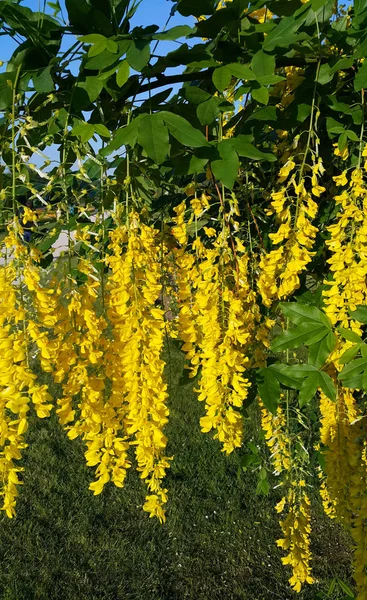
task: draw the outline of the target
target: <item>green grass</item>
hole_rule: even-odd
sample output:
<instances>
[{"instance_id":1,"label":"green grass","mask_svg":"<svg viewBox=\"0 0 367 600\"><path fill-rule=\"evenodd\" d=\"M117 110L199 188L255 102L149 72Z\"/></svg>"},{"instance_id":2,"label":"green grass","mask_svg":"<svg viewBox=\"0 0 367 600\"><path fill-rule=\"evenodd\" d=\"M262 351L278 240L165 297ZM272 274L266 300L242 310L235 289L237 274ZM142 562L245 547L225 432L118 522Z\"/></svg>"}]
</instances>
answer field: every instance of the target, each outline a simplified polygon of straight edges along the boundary
<instances>
[{"instance_id":1,"label":"green grass","mask_svg":"<svg viewBox=\"0 0 367 600\"><path fill-rule=\"evenodd\" d=\"M241 450L226 458L220 451L219 444L200 432L199 419L203 409L190 385L178 386L183 364L182 355L172 345L169 371L171 421L167 429L170 453L176 457L167 477L169 500L166 524L162 526L143 512L144 486L133 470L129 473L126 488L121 490L109 485L101 496L94 497L88 488L94 472L84 465L83 444L69 440L53 416L42 421L33 419L27 435L29 445L24 458L25 474L17 505L17 518L12 521L1 515L0 555L2 567L0 573L0 600L259 600L288 599L313 600L317 593L327 590L331 580L337 576L346 581L350 579L350 559L347 536L322 514L316 491L314 495L315 515L313 529L314 575L318 583L297 595L290 591L287 582L290 573L281 565L281 551L276 548L275 541L280 533L273 507L280 494L273 490L268 497L255 495L256 476L240 469ZM246 440L257 437L257 422L254 415L247 422Z\"/></svg>"}]
</instances>

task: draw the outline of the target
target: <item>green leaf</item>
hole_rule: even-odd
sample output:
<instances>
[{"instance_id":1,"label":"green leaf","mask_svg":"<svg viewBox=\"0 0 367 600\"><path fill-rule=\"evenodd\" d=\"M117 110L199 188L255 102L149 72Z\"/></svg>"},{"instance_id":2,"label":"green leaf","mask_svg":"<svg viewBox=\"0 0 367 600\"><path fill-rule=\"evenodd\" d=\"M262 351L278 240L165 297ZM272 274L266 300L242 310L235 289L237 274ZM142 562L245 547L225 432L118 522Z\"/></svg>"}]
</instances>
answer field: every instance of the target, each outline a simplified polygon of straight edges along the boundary
<instances>
[{"instance_id":1,"label":"green leaf","mask_svg":"<svg viewBox=\"0 0 367 600\"><path fill-rule=\"evenodd\" d=\"M352 66L354 62L354 58L353 57L349 57L347 58L343 58L337 61L330 69L330 73L334 74L335 73L341 70L348 69Z\"/></svg>"},{"instance_id":2,"label":"green leaf","mask_svg":"<svg viewBox=\"0 0 367 600\"><path fill-rule=\"evenodd\" d=\"M115 54L118 52L119 48L118 44L113 40L109 39L106 39L106 49L110 52L114 54Z\"/></svg>"},{"instance_id":3,"label":"green leaf","mask_svg":"<svg viewBox=\"0 0 367 600\"><path fill-rule=\"evenodd\" d=\"M82 121L78 123L77 124L77 125L73 127L72 133L78 137L83 143L87 142L89 139L93 137L95 130L94 125Z\"/></svg>"},{"instance_id":4,"label":"green leaf","mask_svg":"<svg viewBox=\"0 0 367 600\"><path fill-rule=\"evenodd\" d=\"M302 382L299 394L299 405L301 409L304 406L312 400L316 393L320 383L319 374L318 372L313 372Z\"/></svg>"},{"instance_id":5,"label":"green leaf","mask_svg":"<svg viewBox=\"0 0 367 600\"><path fill-rule=\"evenodd\" d=\"M280 401L280 384L278 379L275 373L269 368L264 368L259 370L258 371L256 377L258 393L264 405L272 414L276 414L277 408Z\"/></svg>"},{"instance_id":6,"label":"green leaf","mask_svg":"<svg viewBox=\"0 0 367 600\"><path fill-rule=\"evenodd\" d=\"M354 0L354 11L356 16L360 15L361 13L367 9L367 0Z\"/></svg>"},{"instance_id":7,"label":"green leaf","mask_svg":"<svg viewBox=\"0 0 367 600\"><path fill-rule=\"evenodd\" d=\"M175 40L179 38L189 36L194 30L190 26L186 25L180 25L172 28L166 31L159 33L157 33L152 36L154 40Z\"/></svg>"},{"instance_id":8,"label":"green leaf","mask_svg":"<svg viewBox=\"0 0 367 600\"><path fill-rule=\"evenodd\" d=\"M214 10L214 4L213 0L200 0L200 3L196 0L179 0L177 8L178 12L183 16L187 17L193 15L191 16L199 17L202 15L209 15L213 14Z\"/></svg>"},{"instance_id":9,"label":"green leaf","mask_svg":"<svg viewBox=\"0 0 367 600\"><path fill-rule=\"evenodd\" d=\"M344 125L338 122L334 119L331 117L327 117L326 122L326 127L329 134L339 134L344 133L345 129Z\"/></svg>"},{"instance_id":10,"label":"green leaf","mask_svg":"<svg viewBox=\"0 0 367 600\"><path fill-rule=\"evenodd\" d=\"M241 157L245 157L257 161L261 161L266 160L270 162L274 162L277 160L276 156L270 153L266 153L259 150L257 148L247 141L247 136L240 135L230 139L230 143Z\"/></svg>"},{"instance_id":11,"label":"green leaf","mask_svg":"<svg viewBox=\"0 0 367 600\"><path fill-rule=\"evenodd\" d=\"M227 66L222 66L214 70L212 77L213 82L215 86L218 90L222 92L228 88L230 84L232 76L230 68Z\"/></svg>"},{"instance_id":12,"label":"green leaf","mask_svg":"<svg viewBox=\"0 0 367 600\"><path fill-rule=\"evenodd\" d=\"M168 130L162 118L159 113L145 116L140 122L138 132L138 141L143 147L148 156L155 162L159 164L165 161L169 152L169 139Z\"/></svg>"},{"instance_id":13,"label":"green leaf","mask_svg":"<svg viewBox=\"0 0 367 600\"><path fill-rule=\"evenodd\" d=\"M356 92L360 91L361 89L365 89L367 86L367 62L364 62L360 67L354 79L354 88Z\"/></svg>"},{"instance_id":14,"label":"green leaf","mask_svg":"<svg viewBox=\"0 0 367 600\"><path fill-rule=\"evenodd\" d=\"M257 77L257 81L262 85L272 85L279 82L284 81L285 81L285 77L280 76L276 75L265 75Z\"/></svg>"},{"instance_id":15,"label":"green leaf","mask_svg":"<svg viewBox=\"0 0 367 600\"><path fill-rule=\"evenodd\" d=\"M333 401L337 400L336 399L336 388L332 379L328 374L320 370L319 375L319 380L320 386L326 396Z\"/></svg>"},{"instance_id":16,"label":"green leaf","mask_svg":"<svg viewBox=\"0 0 367 600\"><path fill-rule=\"evenodd\" d=\"M343 386L350 388L357 389L362 389L362 375L367 368L367 358L359 358L352 361L345 365L340 373L339 372L338 379L342 381Z\"/></svg>"},{"instance_id":17,"label":"green leaf","mask_svg":"<svg viewBox=\"0 0 367 600\"><path fill-rule=\"evenodd\" d=\"M232 75L238 79L248 81L255 80L256 78L255 74L254 74L248 66L238 63L231 63L225 66L227 66L227 67L230 71Z\"/></svg>"},{"instance_id":18,"label":"green leaf","mask_svg":"<svg viewBox=\"0 0 367 600\"><path fill-rule=\"evenodd\" d=\"M283 302L285 303L280 303L280 307L285 316L289 318L293 324L301 324L306 321L323 324L331 330L331 322L327 316L319 309L315 306L311 306L306 304L302 304L298 302Z\"/></svg>"},{"instance_id":19,"label":"green leaf","mask_svg":"<svg viewBox=\"0 0 367 600\"><path fill-rule=\"evenodd\" d=\"M265 38L262 48L266 51L271 51L275 49L275 47L289 47L295 40L295 33L306 19L307 13L311 6L303 5L294 15L284 18L282 18L279 23Z\"/></svg>"},{"instance_id":20,"label":"green leaf","mask_svg":"<svg viewBox=\"0 0 367 600\"><path fill-rule=\"evenodd\" d=\"M14 85L15 76L15 72L5 72L0 74L0 110L3 110L12 105L12 101L13 95L12 89L12 85Z\"/></svg>"},{"instance_id":21,"label":"green leaf","mask_svg":"<svg viewBox=\"0 0 367 600\"><path fill-rule=\"evenodd\" d=\"M50 72L51 67L50 66L39 72L37 75L33 76L33 82L35 89L38 93L48 93L54 90L54 83L52 78Z\"/></svg>"},{"instance_id":22,"label":"green leaf","mask_svg":"<svg viewBox=\"0 0 367 600\"><path fill-rule=\"evenodd\" d=\"M116 77L116 81L118 86L121 87L126 83L130 75L130 68L129 64L126 59L124 61L120 63L117 73Z\"/></svg>"},{"instance_id":23,"label":"green leaf","mask_svg":"<svg viewBox=\"0 0 367 600\"><path fill-rule=\"evenodd\" d=\"M198 105L212 98L211 94L202 89L197 86L192 85L188 85L181 90L182 94L187 101L193 104Z\"/></svg>"},{"instance_id":24,"label":"green leaf","mask_svg":"<svg viewBox=\"0 0 367 600\"><path fill-rule=\"evenodd\" d=\"M318 342L324 338L328 332L328 329L322 324L309 322L305 322L298 325L296 328L287 330L281 334L272 342L271 347L273 351L277 352L289 349L297 348L303 345L309 345Z\"/></svg>"},{"instance_id":25,"label":"green leaf","mask_svg":"<svg viewBox=\"0 0 367 600\"><path fill-rule=\"evenodd\" d=\"M345 582L338 578L337 577L337 582L342 591L347 595L347 597L355 600L355 595L353 591L351 589ZM364 0L361 0L361 4L362 2ZM356 1L355 4L356 6Z\"/></svg>"},{"instance_id":26,"label":"green leaf","mask_svg":"<svg viewBox=\"0 0 367 600\"><path fill-rule=\"evenodd\" d=\"M110 132L105 125L101 124L95 124L94 127L95 131L101 136L103 137L110 138Z\"/></svg>"},{"instance_id":27,"label":"green leaf","mask_svg":"<svg viewBox=\"0 0 367 600\"><path fill-rule=\"evenodd\" d=\"M311 4L313 11L315 11L316 12L318 10L328 2L328 0L311 0Z\"/></svg>"},{"instance_id":28,"label":"green leaf","mask_svg":"<svg viewBox=\"0 0 367 600\"><path fill-rule=\"evenodd\" d=\"M359 352L361 350L362 344L356 344L350 348L345 351L337 361L341 364L346 364L348 363L355 358L355 357Z\"/></svg>"},{"instance_id":29,"label":"green leaf","mask_svg":"<svg viewBox=\"0 0 367 600\"><path fill-rule=\"evenodd\" d=\"M317 81L319 84L324 85L328 83L332 80L334 75L331 71L331 67L326 63L326 64L321 65L318 76Z\"/></svg>"},{"instance_id":30,"label":"green leaf","mask_svg":"<svg viewBox=\"0 0 367 600\"><path fill-rule=\"evenodd\" d=\"M259 50L253 57L251 61L251 67L257 78L269 75L273 75L275 68L275 57L266 53L262 50Z\"/></svg>"},{"instance_id":31,"label":"green leaf","mask_svg":"<svg viewBox=\"0 0 367 600\"><path fill-rule=\"evenodd\" d=\"M86 94L87 93L90 103L94 102L98 97L103 87L103 82L96 77L87 77L84 82L78 82L75 88L85 90Z\"/></svg>"},{"instance_id":32,"label":"green leaf","mask_svg":"<svg viewBox=\"0 0 367 600\"><path fill-rule=\"evenodd\" d=\"M106 48L107 40L104 38L103 40L96 43L92 46L90 48L88 52L88 57L91 58L97 56L103 52Z\"/></svg>"},{"instance_id":33,"label":"green leaf","mask_svg":"<svg viewBox=\"0 0 367 600\"><path fill-rule=\"evenodd\" d=\"M352 311L349 311L351 318L361 323L366 324L367 324L367 306L362 305L358 305L356 310Z\"/></svg>"},{"instance_id":34,"label":"green leaf","mask_svg":"<svg viewBox=\"0 0 367 600\"><path fill-rule=\"evenodd\" d=\"M324 365L328 358L336 343L336 338L335 334L330 330L329 333L321 340L309 346L309 353L308 362L314 366L319 369Z\"/></svg>"},{"instance_id":35,"label":"green leaf","mask_svg":"<svg viewBox=\"0 0 367 600\"><path fill-rule=\"evenodd\" d=\"M149 41L141 39L136 39L138 40L133 40L128 49L126 57L128 62L132 69L139 72L148 64L150 57L150 46Z\"/></svg>"},{"instance_id":36,"label":"green leaf","mask_svg":"<svg viewBox=\"0 0 367 600\"><path fill-rule=\"evenodd\" d=\"M346 132L342 132L344 133L341 133L338 139L338 149L342 152L348 145L348 138Z\"/></svg>"},{"instance_id":37,"label":"green leaf","mask_svg":"<svg viewBox=\"0 0 367 600\"><path fill-rule=\"evenodd\" d=\"M269 94L268 89L262 86L260 86L256 88L255 87L252 89L251 94L254 99L260 103L265 105L268 104L269 100Z\"/></svg>"},{"instance_id":38,"label":"green leaf","mask_svg":"<svg viewBox=\"0 0 367 600\"><path fill-rule=\"evenodd\" d=\"M106 41L106 37L100 34L91 34L83 36L82 36L78 39L82 42L88 44L94 44L104 42Z\"/></svg>"},{"instance_id":39,"label":"green leaf","mask_svg":"<svg viewBox=\"0 0 367 600\"><path fill-rule=\"evenodd\" d=\"M100 154L103 156L107 156L113 152L120 149L123 146L128 145L135 146L138 136L138 131L140 122L146 115L140 115L133 120L128 126L120 128L117 131L114 138L104 149L100 150Z\"/></svg>"},{"instance_id":40,"label":"green leaf","mask_svg":"<svg viewBox=\"0 0 367 600\"><path fill-rule=\"evenodd\" d=\"M263 495L267 496L269 494L270 488L269 484L268 479L260 479L258 482L256 489L256 495Z\"/></svg>"},{"instance_id":41,"label":"green leaf","mask_svg":"<svg viewBox=\"0 0 367 600\"><path fill-rule=\"evenodd\" d=\"M353 141L357 142L359 141L359 137L357 135L354 131L348 129L346 132L348 139L352 140Z\"/></svg>"},{"instance_id":42,"label":"green leaf","mask_svg":"<svg viewBox=\"0 0 367 600\"><path fill-rule=\"evenodd\" d=\"M355 332L350 329L346 329L342 327L338 328L338 332L342 335L343 338L351 342L357 343L357 344L362 342L362 340L360 336Z\"/></svg>"},{"instance_id":43,"label":"green leaf","mask_svg":"<svg viewBox=\"0 0 367 600\"><path fill-rule=\"evenodd\" d=\"M169 129L170 134L182 144L191 147L209 146L209 144L202 132L192 126L187 120L180 116L166 111L161 111L160 115Z\"/></svg>"},{"instance_id":44,"label":"green leaf","mask_svg":"<svg viewBox=\"0 0 367 600\"><path fill-rule=\"evenodd\" d=\"M217 117L220 113L219 104L221 100L213 96L204 102L200 104L197 108L197 115L202 125L208 125L212 123Z\"/></svg>"},{"instance_id":45,"label":"green leaf","mask_svg":"<svg viewBox=\"0 0 367 600\"><path fill-rule=\"evenodd\" d=\"M222 160L212 161L211 166L214 176L222 182L227 188L232 189L237 178L240 164L237 153L231 145L225 142L221 142L218 146L218 150Z\"/></svg>"},{"instance_id":46,"label":"green leaf","mask_svg":"<svg viewBox=\"0 0 367 600\"><path fill-rule=\"evenodd\" d=\"M275 372L277 377L281 384L292 389L296 389L299 390L305 377L308 377L311 372L318 371L314 366L306 364L292 365L288 365L280 363L276 363L267 368Z\"/></svg>"},{"instance_id":47,"label":"green leaf","mask_svg":"<svg viewBox=\"0 0 367 600\"><path fill-rule=\"evenodd\" d=\"M203 172L203 171L205 167L208 162L208 158L201 158L194 155L190 158L188 173L189 174L197 174Z\"/></svg>"}]
</instances>

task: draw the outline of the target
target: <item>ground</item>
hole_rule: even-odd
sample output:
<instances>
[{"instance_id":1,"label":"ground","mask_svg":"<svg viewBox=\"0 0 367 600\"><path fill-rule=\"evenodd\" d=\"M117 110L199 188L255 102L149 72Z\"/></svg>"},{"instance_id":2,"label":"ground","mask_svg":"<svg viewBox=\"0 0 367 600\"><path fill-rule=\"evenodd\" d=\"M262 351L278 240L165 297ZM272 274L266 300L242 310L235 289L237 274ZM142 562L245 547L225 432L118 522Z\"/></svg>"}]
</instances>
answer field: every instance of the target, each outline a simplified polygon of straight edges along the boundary
<instances>
[{"instance_id":1,"label":"ground","mask_svg":"<svg viewBox=\"0 0 367 600\"><path fill-rule=\"evenodd\" d=\"M297 595L290 591L287 582L290 573L281 564L281 552L274 543L281 533L273 507L279 497L279 490L272 491L268 497L255 495L256 475L241 470L242 449L228 457L222 454L218 443L200 432L199 419L203 409L190 385L178 385L183 366L183 358L177 348L171 343L169 365L171 423L167 429L170 453L175 457L168 475L169 502L166 523L161 525L143 513L144 487L132 469L124 490L108 485L102 496L94 497L88 489L93 470L84 465L83 444L69 440L54 418L34 421L27 434L29 446L25 456L24 486L20 489L16 519L10 520L1 515L0 557L2 568L0 574L0 600L274 600L327 598L326 593L332 579L338 576L350 585L350 569L349 540L339 527L323 516L316 489L313 494L315 517L313 524L314 575L317 583ZM246 440L257 440L259 433L255 410L246 422ZM344 598L345 594L335 592L330 598Z\"/></svg>"}]
</instances>

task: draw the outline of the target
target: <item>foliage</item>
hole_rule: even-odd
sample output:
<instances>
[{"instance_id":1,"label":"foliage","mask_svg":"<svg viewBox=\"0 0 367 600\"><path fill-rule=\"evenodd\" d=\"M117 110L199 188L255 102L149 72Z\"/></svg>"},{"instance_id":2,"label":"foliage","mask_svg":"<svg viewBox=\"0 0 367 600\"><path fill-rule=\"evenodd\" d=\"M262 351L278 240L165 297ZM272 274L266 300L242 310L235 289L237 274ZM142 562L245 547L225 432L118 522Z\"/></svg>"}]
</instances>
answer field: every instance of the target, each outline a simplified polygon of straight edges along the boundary
<instances>
[{"instance_id":1,"label":"foliage","mask_svg":"<svg viewBox=\"0 0 367 600\"><path fill-rule=\"evenodd\" d=\"M96 479L89 487L98 496L109 481L122 488L133 464L148 488L143 510L164 522L167 502L166 474L172 462L165 433L170 411L162 354L166 338L171 337L184 353L189 377L195 378L198 398L205 406L200 422L203 433L212 432L227 455L242 447L247 410L254 402L260 412L264 438L282 495L275 508L280 515L282 562L290 568L290 584L294 591L314 582L311 570L311 491L316 478L326 514L344 524L353 538L355 583L359 600L366 598L367 439L365 430L367 253L367 148L364 131L367 39L367 4L361 0L345 8L332 0L248 2L241 0L177 0L170 15L182 15L182 24L169 28L131 26L140 3L128 0L66 1L67 22L57 2L51 6L54 14L35 12L16 1L4 0L0 7L4 35L11 35L19 44L0 76L2 162L0 202L4 231L0 302L0 336L1 460L3 507L9 517L14 517L31 403L40 419L55 410L70 439L83 439L87 465L95 468ZM53 398L31 369L30 352L37 354L42 368L61 388ZM69 248L57 265L52 249L61 231L66 233ZM257 494L270 492L267 470L260 467ZM259 467L257 452L253 450L245 465ZM47 154L56 147L60 157L54 167Z\"/></svg>"}]
</instances>

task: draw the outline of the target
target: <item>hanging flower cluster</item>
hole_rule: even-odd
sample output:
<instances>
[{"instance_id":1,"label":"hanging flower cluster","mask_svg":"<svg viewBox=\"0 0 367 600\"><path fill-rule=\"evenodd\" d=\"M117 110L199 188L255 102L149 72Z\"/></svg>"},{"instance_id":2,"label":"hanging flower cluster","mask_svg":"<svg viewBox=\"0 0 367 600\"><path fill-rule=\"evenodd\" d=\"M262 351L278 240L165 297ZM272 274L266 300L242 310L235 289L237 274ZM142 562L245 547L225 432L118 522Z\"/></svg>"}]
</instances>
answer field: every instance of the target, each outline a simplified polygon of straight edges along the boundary
<instances>
[{"instance_id":1,"label":"hanging flower cluster","mask_svg":"<svg viewBox=\"0 0 367 600\"><path fill-rule=\"evenodd\" d=\"M300 285L300 275L311 261L314 254L312 250L317 232L317 228L310 222L317 216L318 206L313 197L318 198L325 188L319 184L318 177L323 174L324 168L320 157L317 162L313 164L311 177L312 189L308 192L301 168L298 184L296 181L296 177L293 173L297 164L290 158L279 171L278 182L281 187L271 193L271 203L267 214L274 214L279 225L276 233L269 234L272 244L277 247L262 256L259 264L260 274L258 286L264 305L270 307L274 300L287 298L295 292Z\"/></svg>"}]
</instances>

